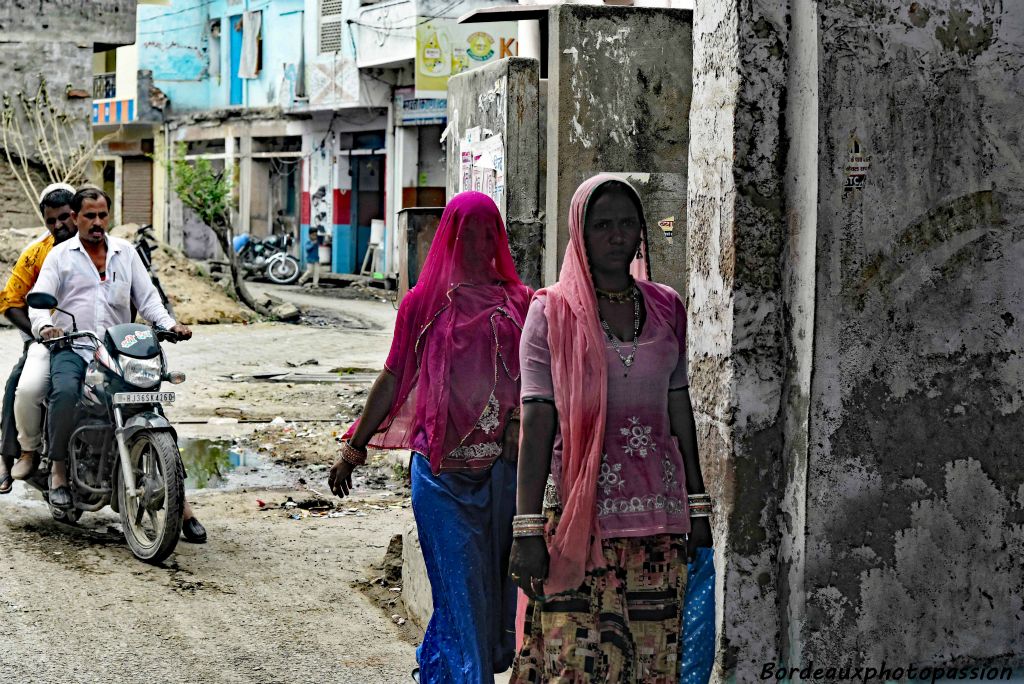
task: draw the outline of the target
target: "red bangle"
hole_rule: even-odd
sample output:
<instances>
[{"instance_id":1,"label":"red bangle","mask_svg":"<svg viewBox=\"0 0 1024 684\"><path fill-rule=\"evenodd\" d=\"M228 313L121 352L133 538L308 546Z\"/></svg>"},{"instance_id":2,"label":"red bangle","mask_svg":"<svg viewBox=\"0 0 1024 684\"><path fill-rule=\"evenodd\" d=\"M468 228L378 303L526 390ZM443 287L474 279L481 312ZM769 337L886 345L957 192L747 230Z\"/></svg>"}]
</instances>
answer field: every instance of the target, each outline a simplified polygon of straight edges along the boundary
<instances>
[{"instance_id":1,"label":"red bangle","mask_svg":"<svg viewBox=\"0 0 1024 684\"><path fill-rule=\"evenodd\" d=\"M364 449L360 451L348 442L343 442L342 445L341 458L346 462L353 466L360 466L365 464L367 459L367 451Z\"/></svg>"}]
</instances>

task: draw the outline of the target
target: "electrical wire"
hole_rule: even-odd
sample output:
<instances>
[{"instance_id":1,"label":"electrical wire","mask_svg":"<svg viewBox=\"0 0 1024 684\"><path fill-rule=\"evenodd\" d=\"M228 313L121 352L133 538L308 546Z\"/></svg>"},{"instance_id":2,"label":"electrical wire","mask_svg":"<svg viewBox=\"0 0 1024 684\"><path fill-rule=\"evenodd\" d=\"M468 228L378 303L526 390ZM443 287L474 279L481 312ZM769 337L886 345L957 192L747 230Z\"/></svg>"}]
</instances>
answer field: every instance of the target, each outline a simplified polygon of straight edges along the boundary
<instances>
[{"instance_id":1,"label":"electrical wire","mask_svg":"<svg viewBox=\"0 0 1024 684\"><path fill-rule=\"evenodd\" d=\"M137 20L137 23L144 23L157 20L195 10L220 2L220 0L202 0L194 5L170 12L165 12Z\"/></svg>"}]
</instances>

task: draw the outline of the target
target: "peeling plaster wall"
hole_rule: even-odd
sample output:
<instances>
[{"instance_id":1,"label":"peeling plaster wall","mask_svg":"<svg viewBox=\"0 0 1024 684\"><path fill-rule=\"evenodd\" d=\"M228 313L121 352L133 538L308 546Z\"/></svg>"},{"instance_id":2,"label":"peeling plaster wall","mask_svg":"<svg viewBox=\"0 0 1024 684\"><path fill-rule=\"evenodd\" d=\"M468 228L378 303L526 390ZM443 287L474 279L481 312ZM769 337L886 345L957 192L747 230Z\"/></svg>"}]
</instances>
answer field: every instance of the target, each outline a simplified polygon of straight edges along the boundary
<instances>
[{"instance_id":1,"label":"peeling plaster wall","mask_svg":"<svg viewBox=\"0 0 1024 684\"><path fill-rule=\"evenodd\" d=\"M33 98L38 91L41 77L45 78L50 101L58 112L68 117L66 129L72 146L91 144L92 67L94 46L107 47L132 43L135 38L135 18L136 0L97 0L88 4L77 0L5 0L0 6L0 92L10 97L17 111L22 112L17 102L19 92ZM33 226L40 222L10 169L0 140L0 228ZM41 191L50 180L41 164L38 145L27 122L21 120L24 153L33 168L36 190Z\"/></svg>"},{"instance_id":2,"label":"peeling plaster wall","mask_svg":"<svg viewBox=\"0 0 1024 684\"><path fill-rule=\"evenodd\" d=\"M1024 176L1021 113L1024 74L1024 4L997 0L922 0L917 2L839 0L818 4L820 39L818 279L807 518L805 661L854 657L873 664L885 659L917 664L975 663L1024 664L1024 572L1024 466L1022 462L1024 387ZM861 189L843 189L850 176L866 170Z\"/></svg>"},{"instance_id":3,"label":"peeling plaster wall","mask_svg":"<svg viewBox=\"0 0 1024 684\"><path fill-rule=\"evenodd\" d=\"M140 5L138 35L140 67L152 70L154 84L169 97L172 111L177 114L231 106L240 107L292 106L295 95L295 72L302 60L303 43L304 0L272 0L260 4L213 0L180 6ZM262 12L262 67L256 79L242 79L242 103L230 106L231 73L237 73L238 65L232 62L231 37L233 25L248 7ZM212 38L210 25L219 20L220 39ZM306 40L317 40L315 34L306 34Z\"/></svg>"},{"instance_id":4,"label":"peeling plaster wall","mask_svg":"<svg viewBox=\"0 0 1024 684\"><path fill-rule=\"evenodd\" d=\"M721 514L715 520L716 564L719 569L718 606L719 658L715 669L720 678L755 681L764 662L776 662L781 636L778 552L782 539L778 522L783 485L783 396L786 383L786 333L782 270L786 233L783 197L782 105L787 85L788 16L780 2L721 0L698 3L694 23L694 81L690 125L688 231L690 392L694 400L703 473Z\"/></svg>"},{"instance_id":5,"label":"peeling plaster wall","mask_svg":"<svg viewBox=\"0 0 1024 684\"><path fill-rule=\"evenodd\" d=\"M1024 470L1019 453L1024 437L1024 340L1019 327L1024 316L1024 172L1020 110L1024 75L1024 5L988 0L788 2L710 0L698 4L694 26L694 74L688 201L691 394L694 398L705 479L721 507L715 530L719 573L719 678L738 681L758 680L765 662L797 666L1022 665L1024 636Z\"/></svg>"},{"instance_id":6,"label":"peeling plaster wall","mask_svg":"<svg viewBox=\"0 0 1024 684\"><path fill-rule=\"evenodd\" d=\"M584 180L600 172L624 173L634 182L643 199L652 236L652 276L684 293L686 287L686 228L687 146L690 140L689 112L692 83L692 13L684 10L567 5L559 5L549 11L547 138L545 282L555 282L568 240L568 211L573 193ZM675 232L671 245L659 233L658 220L675 217Z\"/></svg>"},{"instance_id":7,"label":"peeling plaster wall","mask_svg":"<svg viewBox=\"0 0 1024 684\"><path fill-rule=\"evenodd\" d=\"M458 191L461 167L459 142L467 130L477 126L503 136L505 151L505 190L500 207L506 222L512 254L522 281L534 288L540 287L543 262L543 226L539 219L539 187L543 180L539 174L539 121L539 63L534 59L508 58L455 76L449 81L448 112L449 127L446 140L447 162L447 193L449 198Z\"/></svg>"}]
</instances>

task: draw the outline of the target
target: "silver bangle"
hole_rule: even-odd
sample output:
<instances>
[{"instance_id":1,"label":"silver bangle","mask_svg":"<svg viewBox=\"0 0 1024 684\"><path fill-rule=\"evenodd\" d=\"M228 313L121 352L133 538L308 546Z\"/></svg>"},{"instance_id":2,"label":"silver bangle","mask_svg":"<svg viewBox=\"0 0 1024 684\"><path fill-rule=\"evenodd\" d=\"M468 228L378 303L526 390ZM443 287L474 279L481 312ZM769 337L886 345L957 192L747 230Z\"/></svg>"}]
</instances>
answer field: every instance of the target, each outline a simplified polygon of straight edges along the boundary
<instances>
[{"instance_id":1,"label":"silver bangle","mask_svg":"<svg viewBox=\"0 0 1024 684\"><path fill-rule=\"evenodd\" d=\"M524 514L522 515L514 515L512 522L512 526L536 524L546 524L547 520L547 516L543 514Z\"/></svg>"}]
</instances>

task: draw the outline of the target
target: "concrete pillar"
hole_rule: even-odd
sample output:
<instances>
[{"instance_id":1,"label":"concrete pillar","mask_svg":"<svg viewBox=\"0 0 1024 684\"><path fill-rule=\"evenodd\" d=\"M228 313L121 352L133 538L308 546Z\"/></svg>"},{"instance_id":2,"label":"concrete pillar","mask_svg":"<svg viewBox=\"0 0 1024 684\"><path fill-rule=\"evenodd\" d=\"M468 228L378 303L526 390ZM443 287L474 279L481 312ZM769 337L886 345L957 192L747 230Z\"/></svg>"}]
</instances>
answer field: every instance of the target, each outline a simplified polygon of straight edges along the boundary
<instances>
[{"instance_id":1,"label":"concrete pillar","mask_svg":"<svg viewBox=\"0 0 1024 684\"><path fill-rule=\"evenodd\" d=\"M225 155L224 164L225 176L232 188L232 191L239 200L239 207L241 206L240 195L236 187L235 172L237 148L234 128L227 125L226 136L224 141L225 147ZM239 209L237 208L231 210L232 218L232 226L236 231L240 224Z\"/></svg>"},{"instance_id":2,"label":"concrete pillar","mask_svg":"<svg viewBox=\"0 0 1024 684\"><path fill-rule=\"evenodd\" d=\"M1024 550L1024 470L1017 446L1024 436L1019 378L1024 371L1024 339L1016 328L1024 313L1024 282L1017 276L1024 251L1024 187L1018 161L1024 149L1016 124L1022 83L1024 7L970 0L953 8L942 2L886 3L887 11L867 19L859 2L711 0L697 3L688 203L691 394L694 398L704 475L720 510L715 523L720 645L718 676L727 681L758 681L766 664L793 667L1021 666L1024 625L1019 608L1024 582L1012 559Z\"/></svg>"},{"instance_id":3,"label":"concrete pillar","mask_svg":"<svg viewBox=\"0 0 1024 684\"><path fill-rule=\"evenodd\" d=\"M400 126L395 128L395 151L394 166L396 170L394 177L394 186L390 191L396 198L395 215L389 223L385 253L386 257L385 272L394 272L398 269L400 245L403 239L400 230L399 214L404 209L417 206L415 191L418 185L419 128L415 126Z\"/></svg>"},{"instance_id":4,"label":"concrete pillar","mask_svg":"<svg viewBox=\"0 0 1024 684\"><path fill-rule=\"evenodd\" d=\"M539 20L522 20L517 22L518 26L518 56L519 58L542 59L541 53Z\"/></svg>"},{"instance_id":5,"label":"concrete pillar","mask_svg":"<svg viewBox=\"0 0 1024 684\"><path fill-rule=\"evenodd\" d=\"M502 134L505 151L505 189L498 204L506 223L512 254L522 281L533 287L540 287L542 270L543 227L539 218L540 163L539 128L541 120L539 98L539 64L535 59L509 58L456 76L449 80L447 152L447 193L449 198L458 192L460 171L460 143L467 129L479 126L494 135Z\"/></svg>"},{"instance_id":6,"label":"concrete pillar","mask_svg":"<svg viewBox=\"0 0 1024 684\"><path fill-rule=\"evenodd\" d=\"M385 199L385 218L387 222L385 230L386 242L385 247L385 262L389 261L390 256L397 241L397 211L402 207L400 186L397 193L393 190L402 183L402 168L398 163L396 152L396 141L397 113L393 97L388 102L386 135L385 144L386 149L385 172L385 188L387 188ZM384 269L390 270L393 265L387 264ZM362 265L358 263L357 268Z\"/></svg>"},{"instance_id":7,"label":"concrete pillar","mask_svg":"<svg viewBox=\"0 0 1024 684\"><path fill-rule=\"evenodd\" d=\"M239 222L236 232L252 232L252 202L259 199L254 197L253 188L254 184L253 175L252 144L251 132L247 127L242 129L239 141Z\"/></svg>"},{"instance_id":8,"label":"concrete pillar","mask_svg":"<svg viewBox=\"0 0 1024 684\"><path fill-rule=\"evenodd\" d=\"M547 283L556 281L568 239L569 204L577 187L590 176L603 172L624 174L637 186L648 214L652 244L654 279L685 292L687 152L689 140L689 114L692 83L692 13L686 10L576 5L560 5L549 10L549 35L547 101L546 229L544 278ZM657 224L672 217L676 224L671 244L661 234Z\"/></svg>"}]
</instances>

